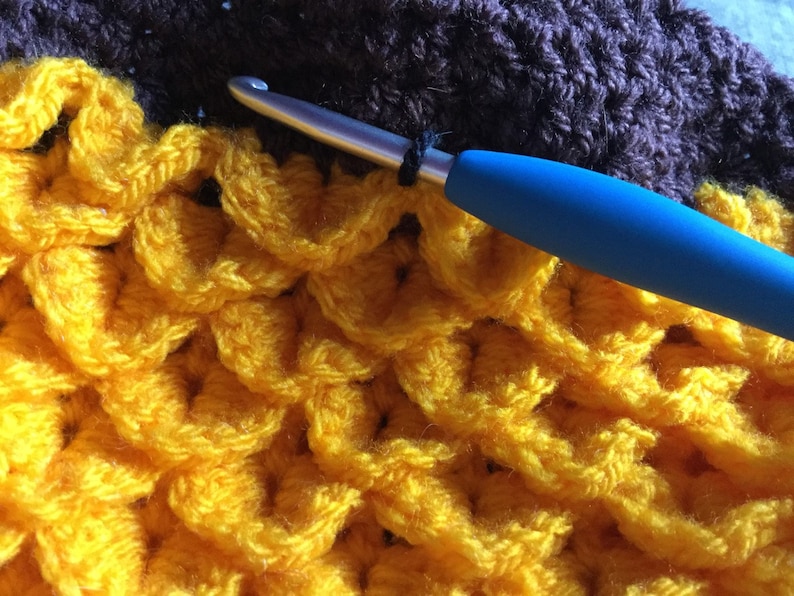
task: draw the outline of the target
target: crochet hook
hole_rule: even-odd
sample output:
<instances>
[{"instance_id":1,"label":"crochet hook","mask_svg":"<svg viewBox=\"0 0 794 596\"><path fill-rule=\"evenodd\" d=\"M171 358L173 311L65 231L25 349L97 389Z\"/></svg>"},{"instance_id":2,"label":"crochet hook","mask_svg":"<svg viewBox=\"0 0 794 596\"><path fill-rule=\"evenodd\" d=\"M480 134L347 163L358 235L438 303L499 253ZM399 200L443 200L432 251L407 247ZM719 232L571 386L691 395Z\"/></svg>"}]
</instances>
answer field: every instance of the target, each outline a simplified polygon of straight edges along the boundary
<instances>
[{"instance_id":1,"label":"crochet hook","mask_svg":"<svg viewBox=\"0 0 794 596\"><path fill-rule=\"evenodd\" d=\"M442 186L446 197L455 205L496 228L528 244L605 276L742 322L790 340L794 339L794 259L690 208L637 185L579 167L528 156L468 149L456 156L432 148L427 150L418 172L419 179ZM399 168L413 141L304 101L271 92L263 81L252 77L234 77L228 84L231 95L245 106L331 146L388 168Z\"/></svg>"}]
</instances>

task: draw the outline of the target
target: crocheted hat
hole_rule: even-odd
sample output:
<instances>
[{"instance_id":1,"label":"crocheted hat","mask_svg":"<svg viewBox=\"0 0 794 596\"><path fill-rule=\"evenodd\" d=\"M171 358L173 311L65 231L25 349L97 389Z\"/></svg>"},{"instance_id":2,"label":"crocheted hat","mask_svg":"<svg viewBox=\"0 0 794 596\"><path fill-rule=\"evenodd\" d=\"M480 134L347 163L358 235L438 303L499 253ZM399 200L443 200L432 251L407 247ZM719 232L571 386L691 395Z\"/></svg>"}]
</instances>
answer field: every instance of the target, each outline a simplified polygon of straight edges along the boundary
<instances>
[{"instance_id":1,"label":"crocheted hat","mask_svg":"<svg viewBox=\"0 0 794 596\"><path fill-rule=\"evenodd\" d=\"M333 162L296 153L304 141L267 124L252 130L253 116L228 104L225 76L253 71L284 90L402 132L445 131L446 148L478 146L539 154L598 168L692 202L709 215L782 250L792 252L792 213L762 189L733 194L703 177L787 191L790 83L731 35L674 2L447 2L297 3L26 3L2 13L7 62L0 69L0 486L0 593L358 593L784 593L794 588L791 570L794 348L791 343L709 313L618 284L505 237L453 207L432 187L399 187L393 172L353 173Z\"/></svg>"}]
</instances>

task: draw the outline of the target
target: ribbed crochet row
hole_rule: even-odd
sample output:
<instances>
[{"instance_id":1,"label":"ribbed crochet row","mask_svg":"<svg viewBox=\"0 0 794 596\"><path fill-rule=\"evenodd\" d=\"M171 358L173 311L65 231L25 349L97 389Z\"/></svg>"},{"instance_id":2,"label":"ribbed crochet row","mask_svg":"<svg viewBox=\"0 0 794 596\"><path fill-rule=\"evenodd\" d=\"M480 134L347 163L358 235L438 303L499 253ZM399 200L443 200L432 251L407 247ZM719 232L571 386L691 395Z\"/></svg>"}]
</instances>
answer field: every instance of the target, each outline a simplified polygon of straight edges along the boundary
<instances>
[{"instance_id":1,"label":"ribbed crochet row","mask_svg":"<svg viewBox=\"0 0 794 596\"><path fill-rule=\"evenodd\" d=\"M399 187L393 172L377 171L360 180L334 170L328 185L309 159L297 155L278 166L249 131L176 126L163 130L146 123L129 87L74 60L44 59L32 65L8 63L0 71L0 483L0 592L114 593L487 593L609 594L782 593L794 589L794 344L730 321L605 279L506 237L456 209L428 186ZM792 214L756 190L741 198L707 184L696 197L707 214L781 249L792 251Z\"/></svg>"}]
</instances>

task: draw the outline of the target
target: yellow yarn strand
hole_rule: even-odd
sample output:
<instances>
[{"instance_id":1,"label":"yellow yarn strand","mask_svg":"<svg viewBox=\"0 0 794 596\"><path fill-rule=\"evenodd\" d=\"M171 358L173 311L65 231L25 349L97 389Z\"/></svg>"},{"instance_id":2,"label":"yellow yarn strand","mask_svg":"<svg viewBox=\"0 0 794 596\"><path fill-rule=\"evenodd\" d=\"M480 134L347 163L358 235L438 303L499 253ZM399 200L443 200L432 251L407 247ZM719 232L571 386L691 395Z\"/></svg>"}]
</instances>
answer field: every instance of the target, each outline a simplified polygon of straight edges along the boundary
<instances>
[{"instance_id":1,"label":"yellow yarn strand","mask_svg":"<svg viewBox=\"0 0 794 596\"><path fill-rule=\"evenodd\" d=\"M181 125L162 130L147 124L129 86L76 60L46 59L0 66L0 477L0 594L324 593L497 594L703 594L792 593L794 577L794 344L706 312L616 283L517 242L459 211L429 187L400 188L393 172L377 171L360 180L335 169L327 185L308 157L294 156L281 165L262 152L253 132ZM788 253L794 252L794 215L757 189L741 197L706 183L695 197L706 214ZM221 187L221 209L203 206L194 198L208 178Z\"/></svg>"}]
</instances>

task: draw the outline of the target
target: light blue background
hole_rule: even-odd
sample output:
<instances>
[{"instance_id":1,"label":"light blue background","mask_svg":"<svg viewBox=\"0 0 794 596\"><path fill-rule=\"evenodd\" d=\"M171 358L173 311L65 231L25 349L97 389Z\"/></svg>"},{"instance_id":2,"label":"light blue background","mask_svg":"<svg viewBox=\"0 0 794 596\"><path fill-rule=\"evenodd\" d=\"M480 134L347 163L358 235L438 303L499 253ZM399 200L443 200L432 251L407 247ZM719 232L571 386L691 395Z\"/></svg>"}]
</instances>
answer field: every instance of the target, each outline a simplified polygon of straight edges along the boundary
<instances>
[{"instance_id":1,"label":"light blue background","mask_svg":"<svg viewBox=\"0 0 794 596\"><path fill-rule=\"evenodd\" d=\"M794 15L793 0L685 0L686 6L703 9L710 15L715 23L726 27L734 32L744 41L752 44L768 57L779 72L794 77Z\"/></svg>"}]
</instances>

